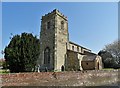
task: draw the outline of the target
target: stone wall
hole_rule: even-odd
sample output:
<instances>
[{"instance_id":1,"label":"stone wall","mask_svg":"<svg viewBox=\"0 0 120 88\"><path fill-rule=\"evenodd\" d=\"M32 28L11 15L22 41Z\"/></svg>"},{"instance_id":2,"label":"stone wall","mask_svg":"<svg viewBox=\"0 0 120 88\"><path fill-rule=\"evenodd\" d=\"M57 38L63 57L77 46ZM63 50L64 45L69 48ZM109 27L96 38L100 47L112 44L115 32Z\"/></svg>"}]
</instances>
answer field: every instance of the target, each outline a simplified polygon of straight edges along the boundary
<instances>
[{"instance_id":1,"label":"stone wall","mask_svg":"<svg viewBox=\"0 0 120 88\"><path fill-rule=\"evenodd\" d=\"M54 14L50 14L47 16L43 16L42 18L41 25L40 40L40 47L41 45L40 50L40 58L38 60L38 64L41 65L41 69L45 69L45 67L46 67L51 70L54 70L54 51L55 37L55 29L54 31L55 26L54 28L55 22L55 18ZM50 49L50 63L45 63L47 64L44 63L45 55L44 56L45 52L45 49L48 48ZM48 29L48 22L50 22L49 26L50 26Z\"/></svg>"},{"instance_id":2,"label":"stone wall","mask_svg":"<svg viewBox=\"0 0 120 88\"><path fill-rule=\"evenodd\" d=\"M77 53L73 51L69 51L68 49L67 53L67 57L65 61L66 61L65 64L65 70L68 71L76 71L80 70L80 65L78 57L78 53Z\"/></svg>"},{"instance_id":3,"label":"stone wall","mask_svg":"<svg viewBox=\"0 0 120 88\"><path fill-rule=\"evenodd\" d=\"M67 53L67 49L66 45L68 42L68 26L67 19L64 19L61 15L60 17L57 13L56 18L56 22L55 26L56 24L55 30L58 32L55 33L56 37L56 42L55 40L56 44L56 55L54 56L56 56L55 60L56 58L56 63L55 67L56 69L55 70L61 71L61 66L64 65L66 53ZM61 29L61 24L62 20L64 23L64 27L65 28Z\"/></svg>"},{"instance_id":4,"label":"stone wall","mask_svg":"<svg viewBox=\"0 0 120 88\"><path fill-rule=\"evenodd\" d=\"M61 66L64 65L65 56L67 51L67 47L66 46L68 42L68 25L67 18L58 11L56 10L52 11L54 12L49 13L44 16L42 16L41 26L40 39L40 57L38 61L38 64L40 64L42 69L45 69L46 67L50 69L48 70L61 71ZM50 63L44 63L45 61L43 60L46 60L45 55L44 55L46 47L48 47L50 50ZM62 26L61 22L65 23L63 25L63 27L60 26Z\"/></svg>"},{"instance_id":5,"label":"stone wall","mask_svg":"<svg viewBox=\"0 0 120 88\"><path fill-rule=\"evenodd\" d=\"M75 71L67 72L55 72L57 73L51 72L46 72L36 73L38 72L30 73L19 73L7 74L3 74L1 75L2 81L2 86L105 86L109 85L110 86L117 86L119 81L118 78L118 70L92 70L90 71L83 71L73 72Z\"/></svg>"},{"instance_id":6,"label":"stone wall","mask_svg":"<svg viewBox=\"0 0 120 88\"><path fill-rule=\"evenodd\" d=\"M70 41L69 40L68 50L71 50L76 52L83 53L83 55L85 51L89 53L91 53L91 50L88 49L81 46Z\"/></svg>"},{"instance_id":7,"label":"stone wall","mask_svg":"<svg viewBox=\"0 0 120 88\"><path fill-rule=\"evenodd\" d=\"M87 69L91 70L94 70L95 68L95 62L93 61L82 61L81 63L84 71L85 70L89 70Z\"/></svg>"}]
</instances>

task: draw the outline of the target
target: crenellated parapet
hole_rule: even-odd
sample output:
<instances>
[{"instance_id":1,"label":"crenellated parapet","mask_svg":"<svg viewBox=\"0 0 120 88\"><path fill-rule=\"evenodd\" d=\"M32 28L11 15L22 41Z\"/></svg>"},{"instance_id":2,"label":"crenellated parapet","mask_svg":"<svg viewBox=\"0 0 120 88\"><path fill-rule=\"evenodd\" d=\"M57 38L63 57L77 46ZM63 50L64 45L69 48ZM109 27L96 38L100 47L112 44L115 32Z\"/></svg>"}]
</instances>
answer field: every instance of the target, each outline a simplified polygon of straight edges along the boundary
<instances>
[{"instance_id":1,"label":"crenellated parapet","mask_svg":"<svg viewBox=\"0 0 120 88\"><path fill-rule=\"evenodd\" d=\"M53 11L49 12L49 13L44 15L43 17L42 15L42 20L44 18L51 17L51 15L56 15L54 14L58 15L67 21L67 16L66 16L59 11L60 10L54 9Z\"/></svg>"}]
</instances>

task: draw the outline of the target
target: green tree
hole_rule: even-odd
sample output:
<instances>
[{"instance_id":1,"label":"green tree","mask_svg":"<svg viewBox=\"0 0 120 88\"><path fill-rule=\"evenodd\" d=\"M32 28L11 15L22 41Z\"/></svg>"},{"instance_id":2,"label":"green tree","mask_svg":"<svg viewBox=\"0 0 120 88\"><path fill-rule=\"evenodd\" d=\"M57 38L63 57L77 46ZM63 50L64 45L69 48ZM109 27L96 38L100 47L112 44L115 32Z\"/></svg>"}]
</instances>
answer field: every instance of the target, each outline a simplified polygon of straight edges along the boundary
<instances>
[{"instance_id":1,"label":"green tree","mask_svg":"<svg viewBox=\"0 0 120 88\"><path fill-rule=\"evenodd\" d=\"M35 67L37 59L39 58L39 53L40 55L39 50L40 48L39 39L37 39L37 37L32 35L31 33L22 33L21 35L17 35L13 36L13 37L10 42L8 46L6 46L5 51L4 49L6 63L11 72L20 72L33 71L31 70Z\"/></svg>"}]
</instances>

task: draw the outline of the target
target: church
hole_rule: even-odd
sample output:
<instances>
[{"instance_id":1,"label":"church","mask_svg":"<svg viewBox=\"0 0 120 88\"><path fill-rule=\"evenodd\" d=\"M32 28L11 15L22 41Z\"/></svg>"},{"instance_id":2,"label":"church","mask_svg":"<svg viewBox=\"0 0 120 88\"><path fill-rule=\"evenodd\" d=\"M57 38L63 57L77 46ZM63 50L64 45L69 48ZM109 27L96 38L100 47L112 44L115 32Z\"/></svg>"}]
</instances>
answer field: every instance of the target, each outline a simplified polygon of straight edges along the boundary
<instances>
[{"instance_id":1,"label":"church","mask_svg":"<svg viewBox=\"0 0 120 88\"><path fill-rule=\"evenodd\" d=\"M91 50L77 44L73 42L69 41L68 24L68 22L67 17L62 14L59 10L55 9L53 11L49 13L42 16L41 23L40 40L40 56L37 62L37 65L41 66L39 67L40 71L45 71L47 68L47 71L71 71L88 70L98 70L102 69L102 58L98 55L92 52Z\"/></svg>"}]
</instances>

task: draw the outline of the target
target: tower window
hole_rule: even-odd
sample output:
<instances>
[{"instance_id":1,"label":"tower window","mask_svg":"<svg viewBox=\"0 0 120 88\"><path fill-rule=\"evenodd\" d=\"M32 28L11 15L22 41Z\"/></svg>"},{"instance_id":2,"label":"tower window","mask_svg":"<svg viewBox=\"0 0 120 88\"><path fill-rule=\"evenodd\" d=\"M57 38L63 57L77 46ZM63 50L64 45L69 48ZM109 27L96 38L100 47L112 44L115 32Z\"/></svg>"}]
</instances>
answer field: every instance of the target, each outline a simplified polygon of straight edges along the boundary
<instances>
[{"instance_id":1,"label":"tower window","mask_svg":"<svg viewBox=\"0 0 120 88\"><path fill-rule=\"evenodd\" d=\"M88 65L88 63L85 64Z\"/></svg>"},{"instance_id":2,"label":"tower window","mask_svg":"<svg viewBox=\"0 0 120 88\"><path fill-rule=\"evenodd\" d=\"M74 50L74 46L72 46L72 50Z\"/></svg>"},{"instance_id":3,"label":"tower window","mask_svg":"<svg viewBox=\"0 0 120 88\"><path fill-rule=\"evenodd\" d=\"M64 29L64 21L61 21L61 29Z\"/></svg>"},{"instance_id":4,"label":"tower window","mask_svg":"<svg viewBox=\"0 0 120 88\"><path fill-rule=\"evenodd\" d=\"M50 50L48 46L44 51L44 64L49 64L50 62Z\"/></svg>"},{"instance_id":5,"label":"tower window","mask_svg":"<svg viewBox=\"0 0 120 88\"><path fill-rule=\"evenodd\" d=\"M77 47L77 51L79 52L79 47Z\"/></svg>"},{"instance_id":6,"label":"tower window","mask_svg":"<svg viewBox=\"0 0 120 88\"><path fill-rule=\"evenodd\" d=\"M51 21L47 22L47 29L50 29L50 22Z\"/></svg>"}]
</instances>

